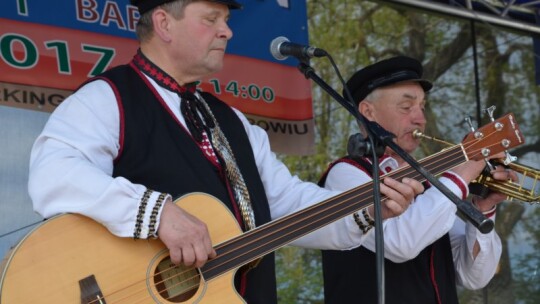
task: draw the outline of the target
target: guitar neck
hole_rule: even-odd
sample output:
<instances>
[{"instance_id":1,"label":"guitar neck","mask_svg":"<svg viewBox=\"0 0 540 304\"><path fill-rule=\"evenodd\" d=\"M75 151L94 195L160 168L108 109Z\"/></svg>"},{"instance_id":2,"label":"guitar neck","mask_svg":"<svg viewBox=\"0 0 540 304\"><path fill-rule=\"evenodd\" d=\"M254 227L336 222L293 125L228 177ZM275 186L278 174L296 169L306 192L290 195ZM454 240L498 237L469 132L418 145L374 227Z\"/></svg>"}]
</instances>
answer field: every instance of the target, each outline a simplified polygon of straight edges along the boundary
<instances>
[{"instance_id":1,"label":"guitar neck","mask_svg":"<svg viewBox=\"0 0 540 304\"><path fill-rule=\"evenodd\" d=\"M373 192L373 182L369 182L300 211L265 224L227 241L215 247L218 256L201 268L202 275L208 280L230 270L246 264L280 248L305 235L372 204ZM468 160L460 144L423 159L419 162L425 169L435 175L439 174L452 168ZM423 182L425 178L413 169L407 166L385 175L398 180L407 177Z\"/></svg>"}]
</instances>

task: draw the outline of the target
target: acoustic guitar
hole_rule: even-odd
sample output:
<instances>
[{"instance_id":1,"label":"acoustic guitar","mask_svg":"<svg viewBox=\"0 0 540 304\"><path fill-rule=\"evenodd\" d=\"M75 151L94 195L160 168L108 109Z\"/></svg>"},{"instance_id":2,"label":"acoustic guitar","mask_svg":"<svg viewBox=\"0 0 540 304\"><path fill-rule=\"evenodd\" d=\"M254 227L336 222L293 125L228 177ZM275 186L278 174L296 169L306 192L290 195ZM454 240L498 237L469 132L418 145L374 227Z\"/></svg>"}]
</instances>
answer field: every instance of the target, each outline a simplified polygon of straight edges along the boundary
<instances>
[{"instance_id":1,"label":"acoustic guitar","mask_svg":"<svg viewBox=\"0 0 540 304\"><path fill-rule=\"evenodd\" d=\"M372 204L372 183L370 182L290 215L277 219L247 232L242 232L235 218L224 204L213 197L203 193L192 193L178 199L174 202L187 211L207 223L217 256L200 268L176 266L171 263L167 249L160 240L137 240L115 237L100 224L87 217L75 214L62 214L47 220L27 234L5 258L0 283L0 304L77 303L90 304L139 303L245 303L234 288L233 277L238 268L282 247L309 233ZM462 143L435 154L420 161L421 165L433 174L437 175L470 159L481 159L525 142L511 113L503 117L467 135ZM408 166L387 175L397 179L408 177L423 181L423 177Z\"/></svg>"}]
</instances>

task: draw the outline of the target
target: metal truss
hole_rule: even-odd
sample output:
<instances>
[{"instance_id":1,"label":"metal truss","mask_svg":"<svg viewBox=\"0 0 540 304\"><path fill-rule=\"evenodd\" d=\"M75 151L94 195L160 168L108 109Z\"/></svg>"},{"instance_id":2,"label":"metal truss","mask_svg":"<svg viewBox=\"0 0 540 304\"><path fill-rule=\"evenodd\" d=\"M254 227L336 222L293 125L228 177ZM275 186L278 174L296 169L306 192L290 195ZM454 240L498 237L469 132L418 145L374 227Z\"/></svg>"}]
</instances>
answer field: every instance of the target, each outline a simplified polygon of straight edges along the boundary
<instances>
[{"instance_id":1,"label":"metal truss","mask_svg":"<svg viewBox=\"0 0 540 304\"><path fill-rule=\"evenodd\" d=\"M473 5L476 3L481 5L490 10L495 14L501 17L506 17L511 12L520 12L528 14L533 16L537 14L538 5L540 5L540 1L520 1L512 0L508 1L486 0L465 0L468 9L473 9ZM448 1L451 2L457 2L455 1Z\"/></svg>"},{"instance_id":2,"label":"metal truss","mask_svg":"<svg viewBox=\"0 0 540 304\"><path fill-rule=\"evenodd\" d=\"M540 1L524 1L510 0L506 1L492 0L436 0L432 1L426 0L377 0L377 2L384 2L426 10L457 17L489 23L498 26L533 34L540 34L540 23L536 22L540 20Z\"/></svg>"}]
</instances>

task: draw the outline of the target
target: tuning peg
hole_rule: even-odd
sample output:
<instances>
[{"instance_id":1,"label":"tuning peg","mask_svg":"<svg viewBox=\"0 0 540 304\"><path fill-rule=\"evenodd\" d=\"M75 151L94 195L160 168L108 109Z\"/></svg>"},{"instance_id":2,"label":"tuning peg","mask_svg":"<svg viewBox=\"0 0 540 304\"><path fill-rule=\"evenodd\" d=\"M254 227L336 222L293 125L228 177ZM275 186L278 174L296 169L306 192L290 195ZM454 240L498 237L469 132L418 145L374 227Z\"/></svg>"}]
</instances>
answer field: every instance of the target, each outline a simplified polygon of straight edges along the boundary
<instances>
[{"instance_id":1,"label":"tuning peg","mask_svg":"<svg viewBox=\"0 0 540 304\"><path fill-rule=\"evenodd\" d=\"M517 160L517 157L516 157L512 155L506 150L504 151L505 155L505 159L503 161L504 165L507 165ZM494 116L493 114L496 108L496 106L491 106L484 110L488 115L491 121L493 122L495 121ZM499 131L505 126L501 123L496 123L495 125L495 129ZM505 142L506 140L502 142L502 146L507 147L508 145L509 144ZM489 161L488 163L487 161L488 165L490 165Z\"/></svg>"},{"instance_id":2,"label":"tuning peg","mask_svg":"<svg viewBox=\"0 0 540 304\"><path fill-rule=\"evenodd\" d=\"M474 136L476 139L480 139L484 137L484 134L482 132L478 131L476 131L474 127L471 119L470 116L466 116L468 117L465 117L465 121L466 121L470 128L471 132L473 132Z\"/></svg>"},{"instance_id":3,"label":"tuning peg","mask_svg":"<svg viewBox=\"0 0 540 304\"><path fill-rule=\"evenodd\" d=\"M489 117L492 122L495 121L494 116L493 114L496 108L496 106L491 106L483 111L487 113Z\"/></svg>"},{"instance_id":4,"label":"tuning peg","mask_svg":"<svg viewBox=\"0 0 540 304\"><path fill-rule=\"evenodd\" d=\"M468 124L471 131L472 132L476 131L475 130L475 129L470 116L466 116L465 119L464 119L467 124Z\"/></svg>"},{"instance_id":5,"label":"tuning peg","mask_svg":"<svg viewBox=\"0 0 540 304\"><path fill-rule=\"evenodd\" d=\"M513 156L506 150L504 152L505 154L505 158L503 162L506 166L507 165L517 160L517 157ZM494 116L493 114L496 108L496 106L491 106L484 110L488 115L491 121L493 122L495 121ZM502 123L496 123L495 125L495 129L500 131L503 127L504 127ZM506 148L508 144L503 141L502 145Z\"/></svg>"},{"instance_id":6,"label":"tuning peg","mask_svg":"<svg viewBox=\"0 0 540 304\"><path fill-rule=\"evenodd\" d=\"M505 151L505 156L506 156L503 162L505 164L503 165L507 165L511 163L516 161L517 159L517 157L512 155L507 151Z\"/></svg>"},{"instance_id":7,"label":"tuning peg","mask_svg":"<svg viewBox=\"0 0 540 304\"><path fill-rule=\"evenodd\" d=\"M472 132L474 133L474 137L477 139L479 139L483 137L483 134L480 132L475 130L475 129L473 125L472 120L469 115L465 119L466 123L468 124L471 131ZM487 158L489 155L490 154L489 149L485 149L482 151L482 155L483 153L485 157L484 159L486 164L490 171L495 169L493 165L489 162L488 158Z\"/></svg>"}]
</instances>

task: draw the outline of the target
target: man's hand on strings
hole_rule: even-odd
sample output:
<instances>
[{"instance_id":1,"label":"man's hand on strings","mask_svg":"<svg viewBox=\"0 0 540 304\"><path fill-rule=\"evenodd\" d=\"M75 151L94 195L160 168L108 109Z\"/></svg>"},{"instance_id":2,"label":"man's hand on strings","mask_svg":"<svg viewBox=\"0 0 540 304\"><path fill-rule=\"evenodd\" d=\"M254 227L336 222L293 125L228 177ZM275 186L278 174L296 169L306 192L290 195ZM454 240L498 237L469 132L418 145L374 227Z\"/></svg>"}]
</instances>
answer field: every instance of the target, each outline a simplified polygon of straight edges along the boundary
<instances>
[{"instance_id":1,"label":"man's hand on strings","mask_svg":"<svg viewBox=\"0 0 540 304\"><path fill-rule=\"evenodd\" d=\"M388 198L382 202L382 218L385 219L397 216L405 212L416 196L422 193L424 190L422 183L410 178L404 178L401 182L389 177L385 177L380 185L381 194L385 195ZM372 215L374 214L373 205L367 211Z\"/></svg>"},{"instance_id":2,"label":"man's hand on strings","mask_svg":"<svg viewBox=\"0 0 540 304\"><path fill-rule=\"evenodd\" d=\"M171 201L165 203L162 211L158 233L159 237L169 250L171 260L175 265L182 264L188 266L202 267L207 261L207 260L216 256L216 252L212 246L211 240L207 226L205 223L185 211Z\"/></svg>"}]
</instances>

